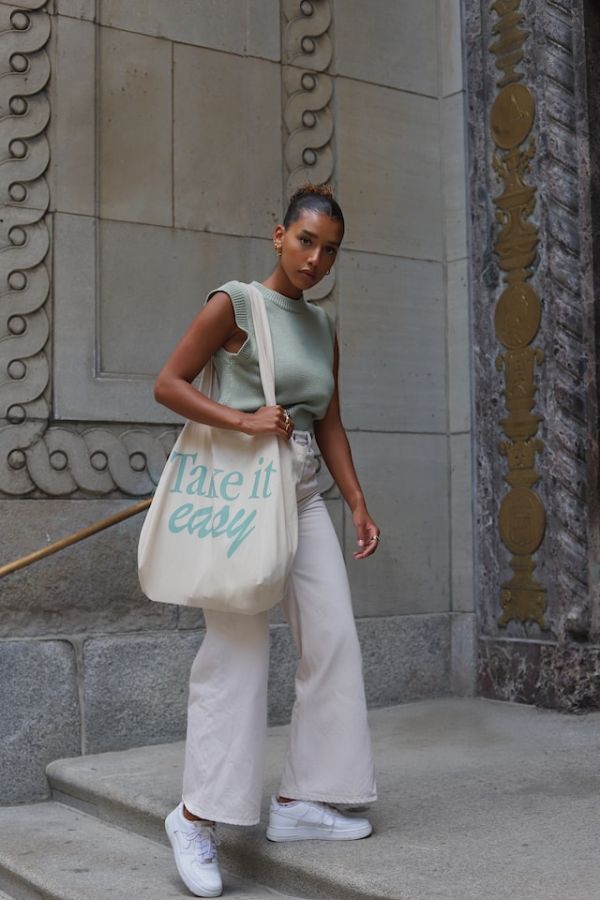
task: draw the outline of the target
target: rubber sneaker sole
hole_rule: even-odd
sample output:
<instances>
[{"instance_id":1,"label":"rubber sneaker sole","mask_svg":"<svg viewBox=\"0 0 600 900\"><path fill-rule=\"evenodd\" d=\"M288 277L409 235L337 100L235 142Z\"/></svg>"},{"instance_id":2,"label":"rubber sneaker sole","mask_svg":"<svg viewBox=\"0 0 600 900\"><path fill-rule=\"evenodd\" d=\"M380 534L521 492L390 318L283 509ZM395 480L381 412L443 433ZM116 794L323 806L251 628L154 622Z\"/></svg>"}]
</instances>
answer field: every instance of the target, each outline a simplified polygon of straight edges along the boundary
<instances>
[{"instance_id":1,"label":"rubber sneaker sole","mask_svg":"<svg viewBox=\"0 0 600 900\"><path fill-rule=\"evenodd\" d=\"M320 825L267 826L266 836L270 841L279 842L305 840L318 840L335 841L354 840L367 837L372 834L373 829L370 823L350 828L328 830Z\"/></svg>"}]
</instances>

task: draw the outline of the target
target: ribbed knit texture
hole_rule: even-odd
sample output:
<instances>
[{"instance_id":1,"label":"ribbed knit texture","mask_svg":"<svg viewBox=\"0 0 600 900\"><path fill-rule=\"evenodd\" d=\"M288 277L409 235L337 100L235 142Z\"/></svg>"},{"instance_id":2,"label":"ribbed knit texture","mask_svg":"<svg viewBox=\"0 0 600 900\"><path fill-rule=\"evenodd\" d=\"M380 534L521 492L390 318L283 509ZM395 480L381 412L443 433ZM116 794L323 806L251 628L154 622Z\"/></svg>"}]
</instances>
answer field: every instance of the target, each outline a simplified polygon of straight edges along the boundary
<instances>
[{"instance_id":1,"label":"ribbed knit texture","mask_svg":"<svg viewBox=\"0 0 600 900\"><path fill-rule=\"evenodd\" d=\"M267 288L259 282L252 281L264 296L272 336L274 355L275 385L277 403L288 409L297 430L312 430L313 420L323 418L327 409L334 389L333 370L334 324L326 312L305 300L304 296L294 299ZM218 402L233 408L247 412L254 412L265 404L260 377L254 332L247 289L243 283L233 280L208 293L207 301L218 291L226 292L232 301L236 323L249 336L236 354L220 348L213 358L219 382Z\"/></svg>"}]
</instances>

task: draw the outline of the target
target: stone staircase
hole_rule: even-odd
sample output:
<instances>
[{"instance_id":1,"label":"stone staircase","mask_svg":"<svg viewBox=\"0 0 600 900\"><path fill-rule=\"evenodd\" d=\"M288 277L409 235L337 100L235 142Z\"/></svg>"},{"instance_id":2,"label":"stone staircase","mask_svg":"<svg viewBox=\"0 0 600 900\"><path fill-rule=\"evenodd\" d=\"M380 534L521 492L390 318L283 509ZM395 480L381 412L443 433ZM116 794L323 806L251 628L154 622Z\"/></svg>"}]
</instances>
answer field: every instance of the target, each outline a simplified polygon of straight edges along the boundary
<instances>
[{"instance_id":1,"label":"stone staircase","mask_svg":"<svg viewBox=\"0 0 600 900\"><path fill-rule=\"evenodd\" d=\"M16 900L126 900L143 895L145 900L166 900L190 896L178 877L164 830L164 817L179 798L184 744L174 743L54 761L46 771L53 797L49 802L0 809L0 885ZM330 869L331 848L311 843L311 853L306 853L306 845L273 845L264 838L265 824L250 828L220 827L221 843L219 855L224 873L224 897L236 900L273 900L277 898L308 900L373 900L392 895L362 889L361 885L344 884L343 861L353 855L349 843L338 849L338 864ZM287 730L286 726L268 730L266 770L272 774L265 792L265 808L286 750ZM313 853L321 860L313 869ZM266 823L266 807L261 820Z\"/></svg>"},{"instance_id":2,"label":"stone staircase","mask_svg":"<svg viewBox=\"0 0 600 900\"><path fill-rule=\"evenodd\" d=\"M0 878L14 900L117 900L142 897L146 900L180 900L189 895L173 870L172 855L168 848L138 834L108 825L95 817L59 803L52 802L31 805L11 810L11 831L1 826L2 838L0 849ZM239 900L272 900L279 895L249 884L244 884L229 877L227 881L227 896Z\"/></svg>"},{"instance_id":3,"label":"stone staircase","mask_svg":"<svg viewBox=\"0 0 600 900\"><path fill-rule=\"evenodd\" d=\"M598 759L600 751L600 713L574 717L524 706L475 699L443 698L370 712L380 797L369 813L376 831L369 839L344 843L312 842L273 844L265 839L266 808L260 825L250 829L221 826L220 858L226 874L224 897L230 900L269 900L294 897L309 900L579 900L600 897L600 857L597 851L600 819ZM179 799L183 746L181 742L56 761L48 767L52 801L0 809L0 900L168 900L190 896L179 880L163 830L163 817ZM287 740L287 726L270 728L267 743L265 806L276 787Z\"/></svg>"}]
</instances>

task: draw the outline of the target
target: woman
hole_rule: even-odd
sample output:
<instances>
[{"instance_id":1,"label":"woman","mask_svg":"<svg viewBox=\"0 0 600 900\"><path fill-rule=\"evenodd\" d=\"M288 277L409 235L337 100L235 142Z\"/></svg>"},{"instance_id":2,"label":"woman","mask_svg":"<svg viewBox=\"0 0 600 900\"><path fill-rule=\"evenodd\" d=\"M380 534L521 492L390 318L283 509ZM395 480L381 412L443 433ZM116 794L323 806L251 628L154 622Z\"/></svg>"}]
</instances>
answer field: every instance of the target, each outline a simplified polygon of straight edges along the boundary
<instances>
[{"instance_id":1,"label":"woman","mask_svg":"<svg viewBox=\"0 0 600 900\"><path fill-rule=\"evenodd\" d=\"M243 283L232 280L213 292L157 378L155 392L156 400L189 419L251 435L270 434L304 443L309 452L297 492L299 524L298 547L283 610L300 655L287 758L278 796L272 797L267 838L276 841L312 839L345 840L366 837L372 829L368 819L341 814L332 804L360 805L374 801L376 793L360 654L345 567L335 532L317 486L312 435L351 512L359 546L352 556L362 561L377 549L380 531L367 510L340 415L337 385L338 347L333 324L325 311L305 301L303 291L317 284L333 267L344 233L344 218L328 187L307 184L292 196L283 224L276 225L272 238L279 263L263 283L253 282L265 298L275 357L276 406L264 407L249 301ZM180 876L193 894L203 897L219 896L223 888L216 855L216 822L251 826L259 821L263 774L269 639L268 613L249 616L205 610L206 635L191 670L182 801L169 815L165 822ZM219 380L219 403L200 393L190 384L212 356Z\"/></svg>"}]
</instances>

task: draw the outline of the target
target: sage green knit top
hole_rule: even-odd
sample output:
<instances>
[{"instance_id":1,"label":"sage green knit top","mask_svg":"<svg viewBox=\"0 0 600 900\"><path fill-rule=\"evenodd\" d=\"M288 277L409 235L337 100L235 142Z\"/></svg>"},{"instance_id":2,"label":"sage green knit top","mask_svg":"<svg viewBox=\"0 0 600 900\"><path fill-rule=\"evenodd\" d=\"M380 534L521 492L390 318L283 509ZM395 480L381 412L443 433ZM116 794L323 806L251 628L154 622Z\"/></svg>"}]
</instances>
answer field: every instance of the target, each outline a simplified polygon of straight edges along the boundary
<instances>
[{"instance_id":1,"label":"sage green knit top","mask_svg":"<svg viewBox=\"0 0 600 900\"><path fill-rule=\"evenodd\" d=\"M274 357L275 390L277 403L288 409L297 430L313 430L313 420L322 418L325 414L334 389L333 358L335 327L328 314L322 309L306 301L304 296L294 299L267 288L259 282L253 281L264 297L272 337ZM260 376L254 331L248 293L243 282L232 280L211 291L207 297L207 301L218 291L224 291L230 296L237 325L248 337L238 352L232 353L220 347L213 359L219 383L219 390L215 398L220 403L245 412L254 412L265 404Z\"/></svg>"}]
</instances>

